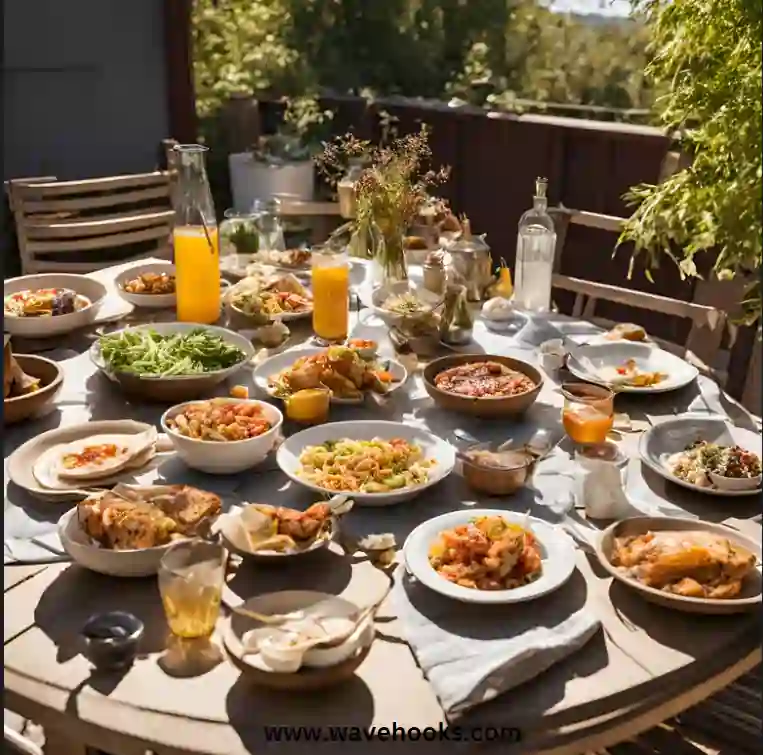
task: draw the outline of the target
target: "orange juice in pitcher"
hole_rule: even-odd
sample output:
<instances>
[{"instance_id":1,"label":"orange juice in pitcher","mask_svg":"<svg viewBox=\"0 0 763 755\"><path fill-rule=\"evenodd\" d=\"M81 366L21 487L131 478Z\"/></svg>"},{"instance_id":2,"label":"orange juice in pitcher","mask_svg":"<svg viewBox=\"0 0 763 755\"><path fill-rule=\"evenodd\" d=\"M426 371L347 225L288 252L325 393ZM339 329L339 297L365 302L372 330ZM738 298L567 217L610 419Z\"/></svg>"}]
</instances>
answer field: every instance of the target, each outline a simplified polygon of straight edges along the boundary
<instances>
[{"instance_id":1,"label":"orange juice in pitcher","mask_svg":"<svg viewBox=\"0 0 763 755\"><path fill-rule=\"evenodd\" d=\"M206 174L204 158L207 148L201 145L175 145L176 160L175 165L178 174L174 200L176 215L176 223L173 233L176 282L177 317L179 321L212 324L220 317L220 288L219 237L212 198Z\"/></svg>"},{"instance_id":2,"label":"orange juice in pitcher","mask_svg":"<svg viewBox=\"0 0 763 755\"><path fill-rule=\"evenodd\" d=\"M314 250L312 255L313 319L313 330L318 339L325 344L340 343L347 338L349 326L349 273L347 256L343 251Z\"/></svg>"},{"instance_id":3,"label":"orange juice in pitcher","mask_svg":"<svg viewBox=\"0 0 763 755\"><path fill-rule=\"evenodd\" d=\"M173 232L176 273L176 285L177 317L178 321L212 324L219 318L221 304L218 230L214 227L207 229L208 236L203 227L176 227Z\"/></svg>"}]
</instances>

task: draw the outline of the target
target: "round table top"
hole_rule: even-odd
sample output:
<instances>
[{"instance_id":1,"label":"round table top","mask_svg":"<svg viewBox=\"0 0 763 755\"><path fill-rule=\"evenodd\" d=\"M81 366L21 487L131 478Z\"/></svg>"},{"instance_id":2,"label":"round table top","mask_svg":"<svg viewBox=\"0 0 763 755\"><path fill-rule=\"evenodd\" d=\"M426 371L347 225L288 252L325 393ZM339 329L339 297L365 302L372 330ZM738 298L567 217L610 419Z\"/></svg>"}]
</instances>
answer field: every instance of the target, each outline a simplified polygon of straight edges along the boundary
<instances>
[{"instance_id":1,"label":"round table top","mask_svg":"<svg viewBox=\"0 0 763 755\"><path fill-rule=\"evenodd\" d=\"M315 727L344 727L345 736L366 753L370 727L409 727L472 731L467 739L483 738L488 727L520 729L523 741L500 751L574 752L606 746L649 727L706 697L760 661L758 614L713 617L683 614L649 604L609 577L584 551L578 551L575 575L563 589L601 621L602 629L581 649L529 681L476 708L450 727L438 699L418 666L389 598L377 615L377 637L368 656L350 682L318 694L274 692L258 688L227 658L199 676L185 677L170 669L173 659L155 579L115 580L67 563L5 566L5 704L45 726L118 755L131 755L141 747L161 752L230 755L259 752L267 741L267 727ZM348 555L334 543L329 550L314 554L308 570L297 563L271 569L245 562L229 572L223 600L229 606L257 594L285 589L323 590L365 604L387 587L390 578L360 554ZM81 653L77 633L91 613L113 609L129 610L147 625L142 656L123 674L96 674ZM414 525L443 512L480 503L456 475L414 501L384 510L353 510L348 526L351 535L393 530L400 545ZM634 459L630 464L628 487L644 498L717 521L736 516L731 524L760 538L760 525L745 520L759 508L759 500L736 502L692 495L648 472ZM480 425L436 411L414 379L404 403L353 411L424 424L441 436L459 427L479 435ZM217 491L230 500L257 500L299 508L312 502L310 493L285 483L281 473L273 469ZM83 419L82 412L129 411L130 407L102 377L85 375L90 397L65 411L58 420ZM561 398L549 380L528 417L537 425L558 424ZM496 609L496 621L511 621L511 611L537 611L539 624L543 622L544 601ZM663 397L643 411L648 420L660 411L672 415L685 397L674 396L672 408ZM531 495L500 499L499 507L520 511L536 505ZM87 358L84 354L64 363L67 376L76 369L80 382ZM637 443L637 434L624 434L620 446L633 457ZM62 513L47 503L35 509L53 519ZM560 474L551 463L546 470L547 486ZM307 750L309 743L292 742L293 752ZM510 435L504 423L491 431ZM174 466L165 476L185 473ZM113 280L113 269L102 276Z\"/></svg>"}]
</instances>

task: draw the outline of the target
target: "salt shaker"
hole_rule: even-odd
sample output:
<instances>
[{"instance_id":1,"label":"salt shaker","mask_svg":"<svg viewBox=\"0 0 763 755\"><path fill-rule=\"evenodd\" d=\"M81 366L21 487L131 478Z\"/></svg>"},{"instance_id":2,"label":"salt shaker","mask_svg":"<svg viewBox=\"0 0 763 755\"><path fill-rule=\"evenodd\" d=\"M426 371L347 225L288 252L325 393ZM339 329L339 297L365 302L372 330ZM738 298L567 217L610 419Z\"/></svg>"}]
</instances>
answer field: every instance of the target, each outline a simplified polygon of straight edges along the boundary
<instances>
[{"instance_id":1,"label":"salt shaker","mask_svg":"<svg viewBox=\"0 0 763 755\"><path fill-rule=\"evenodd\" d=\"M598 445L585 447L576 451L575 457L578 467L575 482L575 506L584 508L587 518L614 520L626 517L631 510L625 491L627 458L612 442Z\"/></svg>"}]
</instances>

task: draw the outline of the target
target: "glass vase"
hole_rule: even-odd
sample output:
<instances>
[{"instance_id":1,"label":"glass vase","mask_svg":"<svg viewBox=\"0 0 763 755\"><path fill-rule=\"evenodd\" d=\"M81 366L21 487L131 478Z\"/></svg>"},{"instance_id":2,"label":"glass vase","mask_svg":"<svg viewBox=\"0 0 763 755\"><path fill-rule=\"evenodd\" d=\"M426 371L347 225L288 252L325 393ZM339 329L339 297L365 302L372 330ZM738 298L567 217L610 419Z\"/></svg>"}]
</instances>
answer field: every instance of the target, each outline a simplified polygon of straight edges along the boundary
<instances>
[{"instance_id":1,"label":"glass vase","mask_svg":"<svg viewBox=\"0 0 763 755\"><path fill-rule=\"evenodd\" d=\"M405 256L404 241L404 232L402 228L393 224L376 223L375 233L371 234L374 247L374 259L379 269L381 285L385 285L408 281L408 274Z\"/></svg>"}]
</instances>

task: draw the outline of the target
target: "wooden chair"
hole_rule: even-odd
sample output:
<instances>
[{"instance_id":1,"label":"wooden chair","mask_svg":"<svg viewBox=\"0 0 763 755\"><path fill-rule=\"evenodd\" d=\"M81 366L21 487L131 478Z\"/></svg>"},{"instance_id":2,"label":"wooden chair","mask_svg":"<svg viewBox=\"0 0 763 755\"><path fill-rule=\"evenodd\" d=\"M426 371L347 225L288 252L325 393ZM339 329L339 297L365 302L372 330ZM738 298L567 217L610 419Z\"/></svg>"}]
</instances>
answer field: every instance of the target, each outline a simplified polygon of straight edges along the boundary
<instances>
[{"instance_id":1,"label":"wooden chair","mask_svg":"<svg viewBox=\"0 0 763 755\"><path fill-rule=\"evenodd\" d=\"M614 325L614 321L595 316L598 302L604 301L689 320L692 325L684 346L659 339L655 339L662 347L691 361L702 371L711 375L723 385L727 376L719 354L727 324L727 316L725 312L712 307L564 275L557 273L553 274L552 285L554 289L571 292L575 294L572 314L608 328ZM567 231L571 224L620 234L625 219L613 216L569 209L562 206L549 209L557 227L557 243L555 267L558 271L561 262Z\"/></svg>"},{"instance_id":2,"label":"wooden chair","mask_svg":"<svg viewBox=\"0 0 763 755\"><path fill-rule=\"evenodd\" d=\"M14 218L23 274L50 272L87 273L116 263L129 261L149 256L171 258L171 234L175 215L171 205L171 174L167 171L156 171L149 173L73 181L58 181L54 179L17 179L6 182L10 208Z\"/></svg>"}]
</instances>

